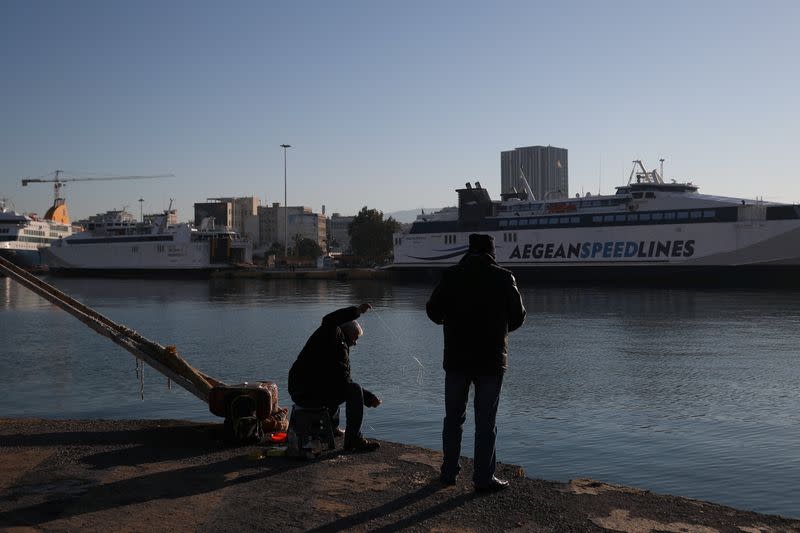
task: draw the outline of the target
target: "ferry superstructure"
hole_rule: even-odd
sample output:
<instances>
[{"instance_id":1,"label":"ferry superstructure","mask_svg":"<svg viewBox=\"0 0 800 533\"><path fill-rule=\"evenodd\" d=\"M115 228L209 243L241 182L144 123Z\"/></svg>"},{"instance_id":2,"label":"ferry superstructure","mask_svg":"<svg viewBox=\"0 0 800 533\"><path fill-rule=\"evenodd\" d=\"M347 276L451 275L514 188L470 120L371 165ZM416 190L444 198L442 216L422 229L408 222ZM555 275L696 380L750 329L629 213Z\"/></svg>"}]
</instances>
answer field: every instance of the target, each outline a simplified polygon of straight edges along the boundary
<instances>
[{"instance_id":1,"label":"ferry superstructure","mask_svg":"<svg viewBox=\"0 0 800 533\"><path fill-rule=\"evenodd\" d=\"M800 282L800 206L796 205L701 194L693 183L666 182L658 170L647 171L640 161L636 161L627 184L616 188L616 194L536 201L530 192L508 194L500 201L492 201L487 191L477 183L458 190L458 210L447 220L416 220L407 232L394 234L394 261L390 268L396 272L433 271L455 264L467 250L469 233L485 233L494 236L498 263L523 277L536 280L657 279L677 279L682 281L751 280Z\"/></svg>"},{"instance_id":2,"label":"ferry superstructure","mask_svg":"<svg viewBox=\"0 0 800 533\"><path fill-rule=\"evenodd\" d=\"M73 233L63 198L57 199L42 220L35 216L18 213L8 208L6 199L0 199L0 256L13 262L21 267L34 270L42 267L41 250L64 238L69 237Z\"/></svg>"},{"instance_id":3,"label":"ferry superstructure","mask_svg":"<svg viewBox=\"0 0 800 533\"><path fill-rule=\"evenodd\" d=\"M166 214L149 223L128 224L110 221L105 226L95 227L62 240L43 253L44 260L50 271L56 274L131 276L199 274L233 268L238 264L252 263L252 243L231 230L214 228L213 221L206 220L199 229L187 223L168 225Z\"/></svg>"}]
</instances>

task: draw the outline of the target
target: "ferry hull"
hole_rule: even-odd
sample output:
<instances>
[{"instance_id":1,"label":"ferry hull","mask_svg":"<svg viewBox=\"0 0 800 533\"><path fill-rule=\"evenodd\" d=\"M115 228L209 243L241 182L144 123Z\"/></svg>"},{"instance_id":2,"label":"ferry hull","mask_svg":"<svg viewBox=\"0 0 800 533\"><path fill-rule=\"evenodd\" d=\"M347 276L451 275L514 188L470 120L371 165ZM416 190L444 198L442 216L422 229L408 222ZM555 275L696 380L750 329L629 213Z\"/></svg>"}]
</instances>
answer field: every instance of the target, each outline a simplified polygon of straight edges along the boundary
<instances>
[{"instance_id":1,"label":"ferry hull","mask_svg":"<svg viewBox=\"0 0 800 533\"><path fill-rule=\"evenodd\" d=\"M6 248L0 248L0 257L8 260L20 267L29 270L40 270L46 268L42 261L41 255L39 250L10 249Z\"/></svg>"},{"instance_id":2,"label":"ferry hull","mask_svg":"<svg viewBox=\"0 0 800 533\"><path fill-rule=\"evenodd\" d=\"M520 284L531 285L544 284L585 285L603 284L645 286L704 287L793 287L800 288L800 265L758 265L714 266L691 265L637 266L628 265L612 266L578 266L574 267L544 266L528 266L501 264L500 266L511 270ZM445 267L417 266L419 267L388 268L392 278L399 281L438 282Z\"/></svg>"},{"instance_id":3,"label":"ferry hull","mask_svg":"<svg viewBox=\"0 0 800 533\"><path fill-rule=\"evenodd\" d=\"M136 269L132 268L122 269L86 268L65 268L49 267L48 272L53 275L67 277L85 277L131 279L206 279L218 272L236 269L230 265L224 265L217 267L200 268L144 269Z\"/></svg>"},{"instance_id":4,"label":"ferry hull","mask_svg":"<svg viewBox=\"0 0 800 533\"><path fill-rule=\"evenodd\" d=\"M104 238L98 239L103 242L70 241L42 250L43 261L47 264L51 273L58 275L93 277L166 278L209 277L213 272L235 269L235 265L230 257L223 261L212 259L213 251L208 241L177 241L166 235L163 240L148 242L144 241L112 242ZM251 258L248 244L245 248L237 247L244 261Z\"/></svg>"},{"instance_id":5,"label":"ferry hull","mask_svg":"<svg viewBox=\"0 0 800 533\"><path fill-rule=\"evenodd\" d=\"M800 286L800 220L694 225L668 225L655 229L633 227L624 229L517 231L512 242L504 241L504 233L495 234L497 262L514 272L517 278L526 282L616 283L722 286ZM458 233L453 247L441 247L441 236L434 234L405 236L406 246L395 248L396 260L389 270L401 278L432 279L438 277L441 270L456 263L466 250L467 233Z\"/></svg>"}]
</instances>

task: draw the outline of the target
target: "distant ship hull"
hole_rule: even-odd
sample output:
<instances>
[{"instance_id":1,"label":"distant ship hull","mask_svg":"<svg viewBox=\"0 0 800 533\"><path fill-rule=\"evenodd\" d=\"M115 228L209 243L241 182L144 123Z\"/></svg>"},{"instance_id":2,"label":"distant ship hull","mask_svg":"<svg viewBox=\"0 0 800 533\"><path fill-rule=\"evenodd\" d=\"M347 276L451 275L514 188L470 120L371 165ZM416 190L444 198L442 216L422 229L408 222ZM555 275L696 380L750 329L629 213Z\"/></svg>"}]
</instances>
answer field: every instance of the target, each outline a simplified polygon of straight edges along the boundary
<instances>
[{"instance_id":1,"label":"distant ship hull","mask_svg":"<svg viewBox=\"0 0 800 533\"><path fill-rule=\"evenodd\" d=\"M0 257L10 261L20 267L30 270L34 270L44 268L44 267L39 249L31 250L13 249L5 248L0 248Z\"/></svg>"},{"instance_id":2,"label":"distant ship hull","mask_svg":"<svg viewBox=\"0 0 800 533\"><path fill-rule=\"evenodd\" d=\"M494 237L497 263L515 273L519 279L536 282L610 282L721 285L734 284L800 286L800 206L703 195L692 184L666 184L660 181L649 181L621 187L616 195L536 202L491 202L483 189L460 189L458 219L416 222L408 232L394 234L394 262L388 269L401 277L437 278L441 270L457 263L468 249L469 233L489 234Z\"/></svg>"},{"instance_id":3,"label":"distant ship hull","mask_svg":"<svg viewBox=\"0 0 800 533\"><path fill-rule=\"evenodd\" d=\"M110 277L168 277L205 276L212 272L235 268L236 263L247 263L252 261L252 246L249 242L237 239L233 233L202 233L183 225L164 233L158 233L112 236L99 236L88 234L78 234L42 251L43 259L53 274Z\"/></svg>"},{"instance_id":4,"label":"distant ship hull","mask_svg":"<svg viewBox=\"0 0 800 533\"><path fill-rule=\"evenodd\" d=\"M72 235L72 227L67 223L56 222L48 219L39 219L32 215L21 214L8 209L3 200L0 200L0 256L27 270L40 270L45 268L40 252L54 243ZM65 204L57 200L56 205L65 209ZM51 208L49 213L55 208Z\"/></svg>"}]
</instances>

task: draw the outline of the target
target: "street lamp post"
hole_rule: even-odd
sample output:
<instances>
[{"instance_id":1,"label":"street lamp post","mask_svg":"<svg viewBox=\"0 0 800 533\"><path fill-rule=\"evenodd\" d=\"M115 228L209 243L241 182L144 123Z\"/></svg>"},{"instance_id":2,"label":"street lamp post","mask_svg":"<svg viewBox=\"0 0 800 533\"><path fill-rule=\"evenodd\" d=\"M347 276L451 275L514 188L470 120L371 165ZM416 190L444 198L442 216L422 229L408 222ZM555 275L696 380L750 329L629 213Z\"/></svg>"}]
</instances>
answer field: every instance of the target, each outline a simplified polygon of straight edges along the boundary
<instances>
[{"instance_id":1,"label":"street lamp post","mask_svg":"<svg viewBox=\"0 0 800 533\"><path fill-rule=\"evenodd\" d=\"M288 214L287 191L287 161L286 150L292 146L288 144L282 144L280 145L284 150L284 216L284 230L285 252L285 259L288 264Z\"/></svg>"},{"instance_id":2,"label":"street lamp post","mask_svg":"<svg viewBox=\"0 0 800 533\"><path fill-rule=\"evenodd\" d=\"M141 198L137 201L140 203L140 222L143 222L143 202L144 202L143 198Z\"/></svg>"}]
</instances>

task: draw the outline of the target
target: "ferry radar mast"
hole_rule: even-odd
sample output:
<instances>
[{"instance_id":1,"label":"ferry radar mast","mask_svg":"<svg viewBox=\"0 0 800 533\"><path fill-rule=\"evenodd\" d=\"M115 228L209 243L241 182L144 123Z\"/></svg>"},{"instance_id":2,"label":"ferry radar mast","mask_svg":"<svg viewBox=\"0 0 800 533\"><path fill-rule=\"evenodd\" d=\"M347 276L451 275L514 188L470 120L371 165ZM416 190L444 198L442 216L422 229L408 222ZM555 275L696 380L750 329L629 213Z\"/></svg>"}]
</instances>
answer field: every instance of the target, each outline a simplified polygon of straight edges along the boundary
<instances>
[{"instance_id":1,"label":"ferry radar mast","mask_svg":"<svg viewBox=\"0 0 800 533\"><path fill-rule=\"evenodd\" d=\"M632 169L629 177L628 184L635 183L648 183L663 184L664 182L662 176L657 169L653 169L651 172L646 170L641 160L634 160ZM663 159L661 159L662 171L663 174Z\"/></svg>"}]
</instances>

